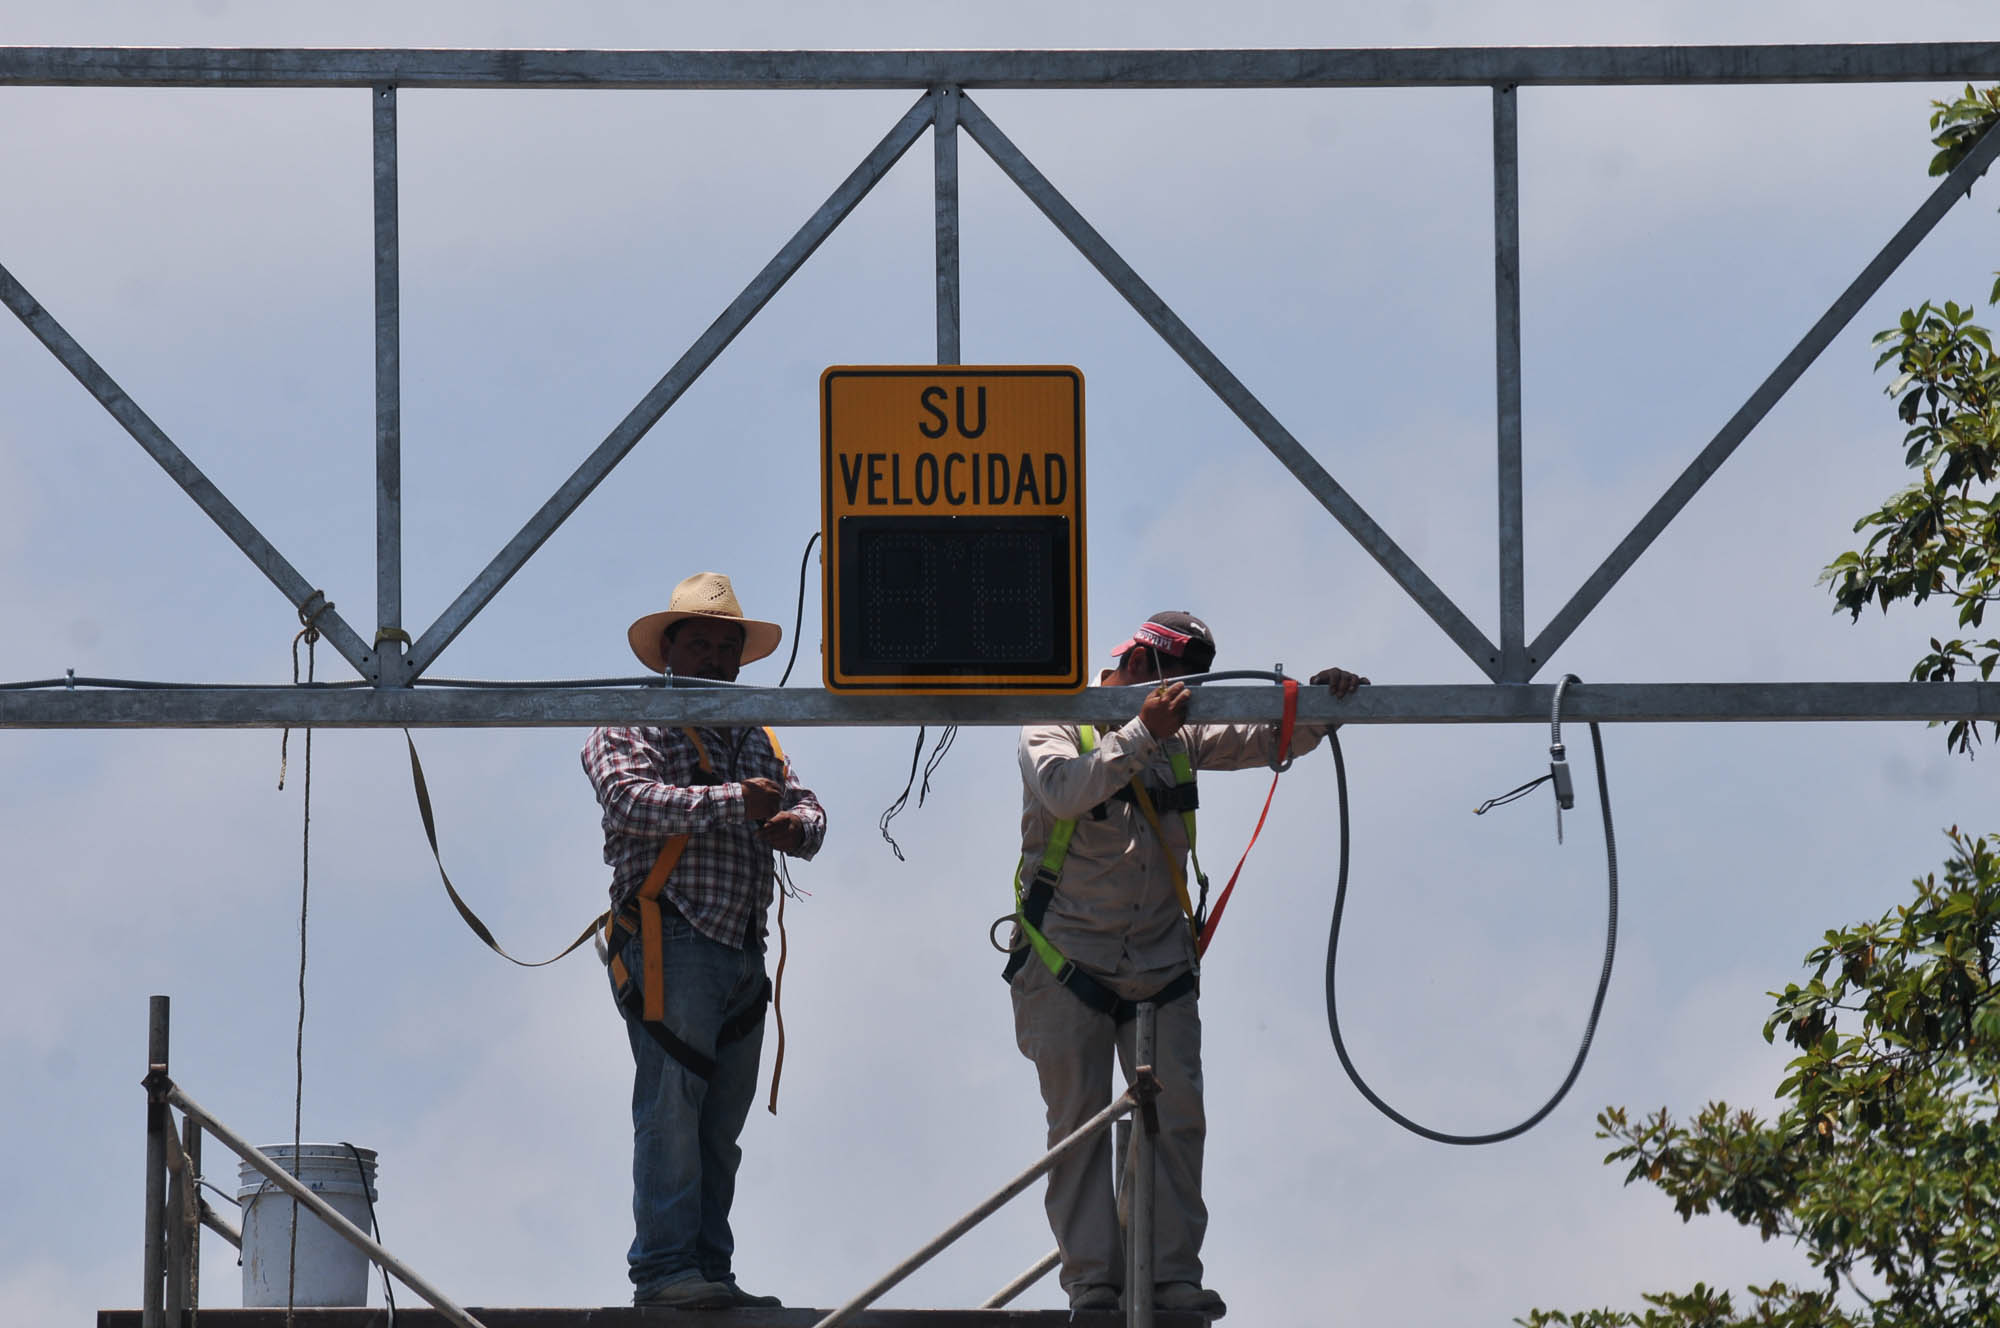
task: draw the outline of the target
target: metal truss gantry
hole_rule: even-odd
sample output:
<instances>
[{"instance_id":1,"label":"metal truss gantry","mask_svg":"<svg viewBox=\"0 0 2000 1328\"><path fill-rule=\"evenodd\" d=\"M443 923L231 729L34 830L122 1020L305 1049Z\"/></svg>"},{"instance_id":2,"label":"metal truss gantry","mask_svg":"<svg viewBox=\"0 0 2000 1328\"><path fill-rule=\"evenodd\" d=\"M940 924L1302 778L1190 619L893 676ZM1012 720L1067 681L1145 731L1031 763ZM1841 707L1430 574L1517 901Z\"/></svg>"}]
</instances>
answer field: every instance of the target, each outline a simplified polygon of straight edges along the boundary
<instances>
[{"instance_id":1,"label":"metal truss gantry","mask_svg":"<svg viewBox=\"0 0 2000 1328\"><path fill-rule=\"evenodd\" d=\"M1482 672L1489 684L1372 687L1343 702L1321 693L1302 698L1301 718L1350 722L1528 722L1547 718L1554 688L1531 680L2000 152L2000 132L1989 133L1939 184L1541 630L1528 638L1524 606L1520 377L1518 91L1521 87L1979 81L2000 78L2000 42L1860 45L1234 50L782 51L385 50L0 47L0 87L355 88L373 98L377 515L376 630L364 638L2 265L0 299L358 672L361 681L342 686L98 688L0 685L0 728L509 726L708 723L730 725L1011 724L1106 717L1106 697L845 696L812 689L429 685L425 672L927 130L934 152L937 362L960 362L958 135L965 132ZM396 99L398 88L742 90L913 89L918 99L748 285L429 627L413 640L404 629L401 587L400 283ZM984 89L1341 88L1489 86L1492 94L1498 473L1499 642L1491 641L1194 333L966 93ZM2000 683L1768 683L1746 684L1592 684L1567 696L1564 715L1577 721L1898 720L2000 717ZM1192 712L1205 720L1277 719L1277 688L1204 688Z\"/></svg>"}]
</instances>

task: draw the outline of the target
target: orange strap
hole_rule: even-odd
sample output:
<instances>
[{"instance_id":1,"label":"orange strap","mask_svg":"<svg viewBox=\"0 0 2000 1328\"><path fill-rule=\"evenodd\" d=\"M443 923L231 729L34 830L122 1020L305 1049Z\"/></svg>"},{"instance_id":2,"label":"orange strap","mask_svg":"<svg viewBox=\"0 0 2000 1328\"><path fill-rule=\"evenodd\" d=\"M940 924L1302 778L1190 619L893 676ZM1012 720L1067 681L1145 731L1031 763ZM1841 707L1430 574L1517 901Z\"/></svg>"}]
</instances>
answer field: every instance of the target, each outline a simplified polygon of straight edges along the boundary
<instances>
[{"instance_id":1,"label":"orange strap","mask_svg":"<svg viewBox=\"0 0 2000 1328\"><path fill-rule=\"evenodd\" d=\"M767 1109L771 1115L777 1115L777 1104L785 1052L785 1031L782 1013L782 987L788 948L785 925L785 893L781 882L777 887L778 897L778 924L780 933L781 949L773 987L773 1011L777 1027L778 1039L774 1060L770 1092Z\"/></svg>"},{"instance_id":2,"label":"orange strap","mask_svg":"<svg viewBox=\"0 0 2000 1328\"><path fill-rule=\"evenodd\" d=\"M657 961L661 955L661 918L657 903L663 885L686 846L688 835L668 837L634 900L642 901L635 910L639 915L643 951L642 968L643 1017L657 1022L664 1017L664 996L660 965ZM602 916L603 939L614 980L621 987L629 978L622 956L612 945L618 912L610 911Z\"/></svg>"},{"instance_id":3,"label":"orange strap","mask_svg":"<svg viewBox=\"0 0 2000 1328\"><path fill-rule=\"evenodd\" d=\"M636 896L641 925L642 949L642 1018L650 1023L664 1020L664 987L662 937L663 922L659 899L663 885L687 845L689 836L682 834L671 837L664 843L652 869Z\"/></svg>"},{"instance_id":4,"label":"orange strap","mask_svg":"<svg viewBox=\"0 0 2000 1328\"><path fill-rule=\"evenodd\" d=\"M689 834L669 836L634 898L638 905L642 946L642 1020L658 1023L664 1019L663 915L658 902L666 882L689 842ZM769 1108L775 1114L784 1050L784 1029L780 1001L787 946L784 918L784 895L780 887L778 904L781 951L773 998L779 1033ZM706 748L692 727L681 730L694 747L701 771L713 774L713 766ZM764 731L781 768L788 761L774 731L766 727ZM607 917L606 935L611 928Z\"/></svg>"},{"instance_id":5,"label":"orange strap","mask_svg":"<svg viewBox=\"0 0 2000 1328\"><path fill-rule=\"evenodd\" d=\"M663 919L658 902L666 881L682 855L689 841L689 834L679 834L667 838L648 875L636 894L641 926L642 952L642 1020L656 1023L664 1020ZM700 771L713 775L713 766L705 746L690 726L681 730L696 750Z\"/></svg>"},{"instance_id":6,"label":"orange strap","mask_svg":"<svg viewBox=\"0 0 2000 1328\"><path fill-rule=\"evenodd\" d=\"M1252 836L1229 879L1208 916L1198 941L1198 957L1204 955L1212 940L1248 855L1257 840L1265 823L1280 775L1274 772L1274 777ZM1278 740L1278 761L1290 751L1294 733L1299 686L1296 680L1287 677L1284 681L1284 702Z\"/></svg>"},{"instance_id":7,"label":"orange strap","mask_svg":"<svg viewBox=\"0 0 2000 1328\"><path fill-rule=\"evenodd\" d=\"M766 1107L772 1116L777 1114L777 1103L785 1050L785 1031L782 1013L782 986L788 950L788 941L785 922L785 893L782 882L773 880L777 894L778 924L780 935L780 956L773 986L773 1011L778 1033L778 1044L775 1052L770 1096ZM773 729L766 727L764 731L781 768L788 768L788 761Z\"/></svg>"}]
</instances>

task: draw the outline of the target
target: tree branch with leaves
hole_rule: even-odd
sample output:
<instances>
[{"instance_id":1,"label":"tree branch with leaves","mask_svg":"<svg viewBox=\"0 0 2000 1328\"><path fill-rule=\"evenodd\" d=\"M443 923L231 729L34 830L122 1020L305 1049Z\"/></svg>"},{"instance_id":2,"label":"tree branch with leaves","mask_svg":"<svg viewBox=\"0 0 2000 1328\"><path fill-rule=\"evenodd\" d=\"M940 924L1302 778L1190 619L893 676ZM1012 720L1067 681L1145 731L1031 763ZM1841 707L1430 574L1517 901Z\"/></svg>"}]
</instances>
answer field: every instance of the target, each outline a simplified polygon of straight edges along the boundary
<instances>
[{"instance_id":1,"label":"tree branch with leaves","mask_svg":"<svg viewBox=\"0 0 2000 1328\"><path fill-rule=\"evenodd\" d=\"M1683 1125L1664 1110L1637 1119L1615 1106L1598 1115L1599 1136L1617 1145L1605 1161L1626 1166L1626 1183L1650 1183L1670 1197L1683 1221L1715 1213L1802 1249L1824 1283L1751 1285L1743 1299L1699 1283L1689 1292L1647 1295L1648 1311L1536 1311L1518 1323L1538 1328L1747 1328L1750 1324L1802 1328L1969 1328L2000 1323L2000 990L1993 981L2000 936L2000 838L1974 839L1953 828L1945 870L1916 880L1913 899L1875 920L1829 933L1806 957L1807 979L1778 991L1764 1033L1797 1049L1776 1094L1785 1104L1772 1120L1714 1101Z\"/></svg>"},{"instance_id":2,"label":"tree branch with leaves","mask_svg":"<svg viewBox=\"0 0 2000 1328\"><path fill-rule=\"evenodd\" d=\"M2000 989L1994 984L2000 944L2000 838L1974 838L1952 829L1944 870L1916 880L1913 898L1873 921L1829 932L1805 958L1806 978L1777 991L1763 1034L1793 1047L1772 1119L1713 1101L1684 1124L1664 1110L1637 1118L1614 1106L1598 1116L1599 1136L1616 1145L1604 1160L1667 1195L1684 1221L1716 1213L1802 1250L1818 1278L1728 1290L1709 1286L1645 1295L1643 1310L1535 1311L1517 1323L1536 1328L1986 1328L2000 1325ZM1950 301L1913 308L1875 339L1904 430L1905 463L1922 478L1855 524L1870 539L1824 569L1839 611L1947 598L1966 637L1933 640L1911 673L1918 680L1951 680L1962 667L1989 678L2000 660L2000 639L1976 640L1989 604L2000 601L2000 361L1973 308ZM2000 119L2000 87L1934 104L1932 175L1949 172ZM1969 754L1979 735L1972 720L1953 724L1947 742Z\"/></svg>"},{"instance_id":3,"label":"tree branch with leaves","mask_svg":"<svg viewBox=\"0 0 2000 1328\"><path fill-rule=\"evenodd\" d=\"M1935 595L1951 600L1960 631L1979 632L1989 605L2000 600L2000 397L2000 365L1989 330L1973 321L1977 306L1947 300L1904 311L1897 326L1877 334L1877 370L1893 364L1896 375L1887 388L1904 427L1905 464L1922 478L1856 522L1855 532L1872 531L1864 548L1843 553L1821 572L1838 606L1856 619L1869 604L1923 603ZM1956 101L1935 103L1930 123L1936 151L1929 173L1944 175L2000 120L2000 87L1977 90L1969 86ZM1949 681L1974 668L1985 681L2000 663L2000 638L1931 637L1928 650L1911 669L1913 681ZM1947 736L1948 748L1970 754L1980 735L1976 720L1953 721ZM2000 279L1996 279L1988 303L2000 304Z\"/></svg>"}]
</instances>

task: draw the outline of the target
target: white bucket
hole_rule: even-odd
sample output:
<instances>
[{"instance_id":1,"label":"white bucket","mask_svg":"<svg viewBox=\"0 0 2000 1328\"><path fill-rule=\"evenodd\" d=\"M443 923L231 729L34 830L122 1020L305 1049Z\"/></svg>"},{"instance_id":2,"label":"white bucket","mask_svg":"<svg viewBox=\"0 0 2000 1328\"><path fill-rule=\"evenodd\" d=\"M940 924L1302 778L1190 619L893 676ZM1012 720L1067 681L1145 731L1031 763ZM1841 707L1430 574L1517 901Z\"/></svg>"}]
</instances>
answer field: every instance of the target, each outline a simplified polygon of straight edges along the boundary
<instances>
[{"instance_id":1,"label":"white bucket","mask_svg":"<svg viewBox=\"0 0 2000 1328\"><path fill-rule=\"evenodd\" d=\"M302 1307L365 1306L370 1265L366 1255L308 1210L297 1224L295 1275L292 1241L293 1212L302 1206L246 1162L241 1165L238 1198L242 1204L242 1304L246 1307L284 1306L290 1304ZM260 1150L356 1226L372 1235L369 1204L375 1197L376 1152L343 1144L301 1144L295 1167L293 1145L285 1143Z\"/></svg>"}]
</instances>

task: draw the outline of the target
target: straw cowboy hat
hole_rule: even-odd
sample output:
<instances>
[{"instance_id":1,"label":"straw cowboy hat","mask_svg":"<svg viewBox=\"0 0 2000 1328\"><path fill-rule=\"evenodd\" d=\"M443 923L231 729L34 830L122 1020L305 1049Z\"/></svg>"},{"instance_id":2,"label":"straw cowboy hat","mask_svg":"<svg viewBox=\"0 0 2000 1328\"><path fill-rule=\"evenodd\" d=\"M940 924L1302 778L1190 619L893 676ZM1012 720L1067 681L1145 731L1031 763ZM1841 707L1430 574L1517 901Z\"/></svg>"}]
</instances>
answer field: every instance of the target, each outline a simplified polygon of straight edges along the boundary
<instances>
[{"instance_id":1,"label":"straw cowboy hat","mask_svg":"<svg viewBox=\"0 0 2000 1328\"><path fill-rule=\"evenodd\" d=\"M745 618L727 575L703 571L683 580L674 589L668 610L639 617L628 630L628 640L636 656L653 672L667 672L663 648L663 632L669 625L696 616L739 624L745 633L740 662L746 665L774 653L782 639L782 629L778 624Z\"/></svg>"}]
</instances>

